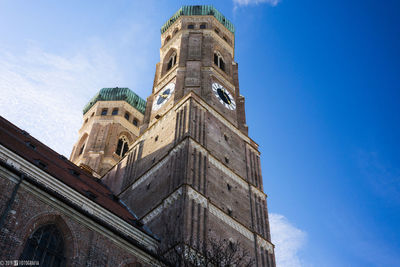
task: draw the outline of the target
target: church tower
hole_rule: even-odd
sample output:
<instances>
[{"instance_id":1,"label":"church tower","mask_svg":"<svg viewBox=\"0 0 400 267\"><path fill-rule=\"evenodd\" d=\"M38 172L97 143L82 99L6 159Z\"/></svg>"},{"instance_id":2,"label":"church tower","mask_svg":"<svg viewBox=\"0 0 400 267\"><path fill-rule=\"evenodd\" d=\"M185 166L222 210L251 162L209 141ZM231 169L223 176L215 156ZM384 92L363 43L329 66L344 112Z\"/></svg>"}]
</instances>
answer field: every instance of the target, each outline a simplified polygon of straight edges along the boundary
<instances>
[{"instance_id":1,"label":"church tower","mask_svg":"<svg viewBox=\"0 0 400 267\"><path fill-rule=\"evenodd\" d=\"M117 88L103 88L97 93L83 109L83 119L84 123L79 131L79 136L78 141L73 148L70 158L71 161L92 173L94 176L101 177L121 159L129 149L129 145L133 144L139 134L139 128L143 121L144 113L146 102L134 93L128 88Z\"/></svg>"},{"instance_id":2,"label":"church tower","mask_svg":"<svg viewBox=\"0 0 400 267\"><path fill-rule=\"evenodd\" d=\"M140 134L123 159L102 178L118 197L126 203L151 230L161 238L163 244L169 247L182 244L194 250L214 239L224 240L228 242L239 241L255 261L255 266L275 266L274 247L271 243L266 198L263 188L258 145L249 137L245 117L244 97L240 94L238 78L238 65L234 60L235 30L233 24L212 6L183 6L161 27L161 38L160 61L157 65L152 93L148 98ZM74 150L79 150L80 142ZM104 107L99 107L98 112Z\"/></svg>"}]
</instances>

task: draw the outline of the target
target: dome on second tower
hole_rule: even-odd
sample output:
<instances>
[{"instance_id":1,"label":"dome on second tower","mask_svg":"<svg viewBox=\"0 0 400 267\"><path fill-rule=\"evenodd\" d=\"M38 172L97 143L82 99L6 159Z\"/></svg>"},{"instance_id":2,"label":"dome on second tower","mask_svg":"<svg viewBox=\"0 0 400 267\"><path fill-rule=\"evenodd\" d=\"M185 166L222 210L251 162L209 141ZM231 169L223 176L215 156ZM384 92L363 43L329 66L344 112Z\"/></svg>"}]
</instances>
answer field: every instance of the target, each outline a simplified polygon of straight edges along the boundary
<instances>
[{"instance_id":1,"label":"dome on second tower","mask_svg":"<svg viewBox=\"0 0 400 267\"><path fill-rule=\"evenodd\" d=\"M140 97L128 88L122 88L116 87L114 88L103 88L90 100L88 104L86 104L83 110L83 114L86 114L93 105L98 101L124 101L126 102L143 114L144 114L146 106L146 101Z\"/></svg>"}]
</instances>

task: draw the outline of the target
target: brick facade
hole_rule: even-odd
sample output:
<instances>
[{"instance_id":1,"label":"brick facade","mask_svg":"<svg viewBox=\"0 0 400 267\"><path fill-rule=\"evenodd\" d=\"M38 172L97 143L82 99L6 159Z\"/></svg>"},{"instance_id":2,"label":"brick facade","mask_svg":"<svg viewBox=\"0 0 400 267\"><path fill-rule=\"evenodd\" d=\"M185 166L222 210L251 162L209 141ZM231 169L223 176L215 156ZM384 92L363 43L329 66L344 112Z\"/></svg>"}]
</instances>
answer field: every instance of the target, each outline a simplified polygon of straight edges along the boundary
<instances>
[{"instance_id":1,"label":"brick facade","mask_svg":"<svg viewBox=\"0 0 400 267\"><path fill-rule=\"evenodd\" d=\"M167 246L180 242L194 248L212 238L239 241L255 260L256 266L275 266L273 246L271 242L266 197L263 191L258 145L248 137L244 105L244 97L240 95L238 80L238 66L234 59L234 35L212 16L181 16L161 35L162 45L160 52L161 62L157 64L152 95L147 98L147 106L141 133L126 157L101 179L135 212L141 220L161 238L163 244ZM215 81L226 88L237 103L236 108L227 108L212 90L212 85ZM171 83L175 84L175 89L171 98L159 108L154 108L154 102L158 101L165 87ZM222 57L225 65L223 69L216 65L213 58L215 53ZM178 63L168 70L167 65L171 57L176 53ZM194 26L188 30L188 25Z\"/></svg>"},{"instance_id":2,"label":"brick facade","mask_svg":"<svg viewBox=\"0 0 400 267\"><path fill-rule=\"evenodd\" d=\"M0 120L5 130L0 131L0 206L1 210L0 260L19 259L27 241L40 226L53 223L64 237L66 266L155 266L164 264L157 254L161 250L165 252L178 243L200 252L200 246L209 246L212 239L234 242L238 241L256 266L275 267L274 247L271 242L266 197L263 188L258 146L248 135L245 114L245 101L239 90L238 65L234 60L235 32L224 21L212 15L183 15L164 28L161 37L160 61L156 67L152 94L148 97L144 114L122 99L93 102L84 115L84 123L79 131L79 138L71 153L71 161L84 169L79 168L5 120ZM129 151L124 155L116 154L118 141L124 135L129 145ZM213 88L215 83L224 88L217 94ZM132 124L134 118L138 120L138 125ZM111 113L117 107L118 114ZM101 114L106 107L109 112ZM125 111L131 115L124 118ZM100 179L95 179L88 171Z\"/></svg>"}]
</instances>

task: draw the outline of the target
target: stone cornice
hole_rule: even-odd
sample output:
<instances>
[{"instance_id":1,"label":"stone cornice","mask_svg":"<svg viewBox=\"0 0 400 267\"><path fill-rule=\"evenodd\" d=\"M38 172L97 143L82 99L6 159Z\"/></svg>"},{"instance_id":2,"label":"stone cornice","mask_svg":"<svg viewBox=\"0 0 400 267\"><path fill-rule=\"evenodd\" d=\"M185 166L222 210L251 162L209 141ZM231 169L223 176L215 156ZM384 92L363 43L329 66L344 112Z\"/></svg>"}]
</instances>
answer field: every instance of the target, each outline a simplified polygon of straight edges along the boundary
<instances>
[{"instance_id":1,"label":"stone cornice","mask_svg":"<svg viewBox=\"0 0 400 267\"><path fill-rule=\"evenodd\" d=\"M144 261L150 264L157 264L154 259L144 252L133 245L133 244L122 238L117 236L106 228L93 222L89 218L78 212L76 210L62 202L54 198L45 192L36 187L28 182L24 181L21 187L38 197L42 201L58 210L64 214L74 219L78 222L110 239L120 247L125 250L129 251L134 255Z\"/></svg>"},{"instance_id":2,"label":"stone cornice","mask_svg":"<svg viewBox=\"0 0 400 267\"><path fill-rule=\"evenodd\" d=\"M203 106L206 110L216 117L231 130L242 138L244 141L252 146L255 146L252 144L256 144L255 150L259 146L249 137L241 132L237 127L228 120L221 114L215 109L207 103L199 96L195 93L191 92L183 99L191 97L196 101L197 101L199 105Z\"/></svg>"},{"instance_id":3,"label":"stone cornice","mask_svg":"<svg viewBox=\"0 0 400 267\"><path fill-rule=\"evenodd\" d=\"M259 246L267 250L271 254L273 254L274 247L272 243L263 238L258 235L256 235L257 243Z\"/></svg>"},{"instance_id":4,"label":"stone cornice","mask_svg":"<svg viewBox=\"0 0 400 267\"><path fill-rule=\"evenodd\" d=\"M249 182L247 181L219 160L210 153L212 152L209 151L195 140L190 137L190 144L198 150L204 155L207 155L208 161L231 178L237 183L245 189L248 189L249 185L250 186L252 191L253 192L262 198L266 198L266 194L262 191Z\"/></svg>"},{"instance_id":5,"label":"stone cornice","mask_svg":"<svg viewBox=\"0 0 400 267\"><path fill-rule=\"evenodd\" d=\"M154 165L145 173L131 185L131 189L133 190L134 189L142 183L149 177L163 166L168 160L171 156L172 155L173 155L180 149L181 149L184 144L182 141L180 144L176 146L160 161L156 164ZM121 195L125 190L120 193Z\"/></svg>"},{"instance_id":6,"label":"stone cornice","mask_svg":"<svg viewBox=\"0 0 400 267\"><path fill-rule=\"evenodd\" d=\"M174 203L182 194L182 187L179 187L179 188L162 201L158 206L142 218L142 222L145 224L146 224L162 212L162 210L168 207Z\"/></svg>"},{"instance_id":7,"label":"stone cornice","mask_svg":"<svg viewBox=\"0 0 400 267\"><path fill-rule=\"evenodd\" d=\"M100 219L109 225L128 236L136 240L141 244L149 249L153 249L157 247L157 241L148 235L129 224L117 216L81 194L68 186L56 178L50 175L24 159L14 153L1 145L0 146L0 158L5 159L8 164L14 166L14 168L21 172L26 174L40 184L51 190L55 191L63 197L70 200L73 204L78 206L90 214Z\"/></svg>"},{"instance_id":8,"label":"stone cornice","mask_svg":"<svg viewBox=\"0 0 400 267\"><path fill-rule=\"evenodd\" d=\"M187 187L187 194L188 198L194 201L198 204L207 209L212 214L225 223L240 233L251 241L257 240L257 244L261 247L265 248L271 253L273 253L273 247L272 243L251 231L245 226L228 215L223 211L216 206L212 202L199 192L194 189L188 185L183 185L176 190L166 198L155 208L150 212L142 218L143 223L147 223L153 219L158 215L166 208L176 201L179 197L183 195L184 188Z\"/></svg>"},{"instance_id":9,"label":"stone cornice","mask_svg":"<svg viewBox=\"0 0 400 267\"><path fill-rule=\"evenodd\" d=\"M251 191L259 197L263 199L264 199L268 196L266 194L259 189L253 185L249 186L251 187Z\"/></svg>"}]
</instances>

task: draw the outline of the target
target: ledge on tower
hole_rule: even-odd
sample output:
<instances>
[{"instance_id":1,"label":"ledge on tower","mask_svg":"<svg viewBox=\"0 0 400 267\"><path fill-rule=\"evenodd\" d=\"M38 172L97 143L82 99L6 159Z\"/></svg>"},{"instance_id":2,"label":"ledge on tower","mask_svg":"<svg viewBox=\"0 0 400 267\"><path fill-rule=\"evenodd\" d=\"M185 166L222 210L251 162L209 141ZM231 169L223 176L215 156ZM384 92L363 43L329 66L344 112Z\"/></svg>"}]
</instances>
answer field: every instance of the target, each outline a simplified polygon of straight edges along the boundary
<instances>
[{"instance_id":1,"label":"ledge on tower","mask_svg":"<svg viewBox=\"0 0 400 267\"><path fill-rule=\"evenodd\" d=\"M164 24L161 28L161 33L164 33L179 17L184 16L194 16L198 15L202 16L209 15L213 16L231 32L234 33L235 31L234 25L221 13L216 9L212 6L208 5L197 5L195 6L183 6Z\"/></svg>"},{"instance_id":2,"label":"ledge on tower","mask_svg":"<svg viewBox=\"0 0 400 267\"><path fill-rule=\"evenodd\" d=\"M83 109L83 115L98 101L125 101L133 107L143 114L145 113L146 101L140 97L128 88L122 88L117 87L113 88L104 88L99 91L90 101Z\"/></svg>"}]
</instances>

